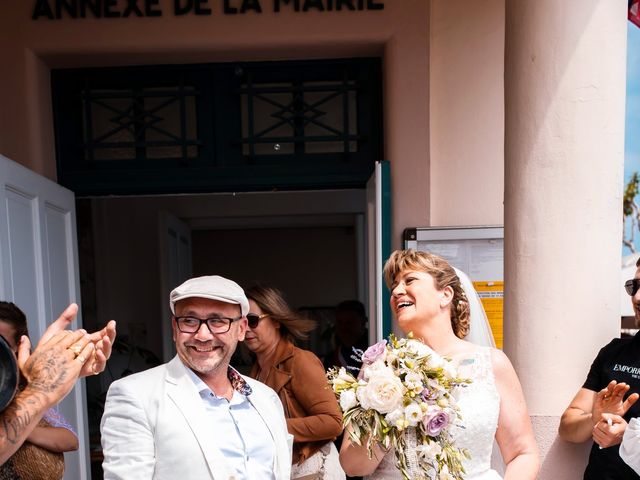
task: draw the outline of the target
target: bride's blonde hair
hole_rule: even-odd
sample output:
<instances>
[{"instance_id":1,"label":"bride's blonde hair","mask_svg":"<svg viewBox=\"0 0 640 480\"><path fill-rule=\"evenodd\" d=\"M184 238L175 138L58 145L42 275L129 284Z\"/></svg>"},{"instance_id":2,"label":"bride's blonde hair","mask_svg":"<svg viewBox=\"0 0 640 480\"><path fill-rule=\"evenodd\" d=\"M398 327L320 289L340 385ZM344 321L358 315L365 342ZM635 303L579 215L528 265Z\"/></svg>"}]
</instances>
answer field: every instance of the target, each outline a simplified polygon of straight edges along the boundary
<instances>
[{"instance_id":1,"label":"bride's blonde hair","mask_svg":"<svg viewBox=\"0 0 640 480\"><path fill-rule=\"evenodd\" d=\"M438 290L442 290L448 286L453 289L453 297L450 305L451 319L451 324L454 334L459 338L463 338L469 333L470 323L470 308L468 300L459 279L452 266L443 258L437 255L411 249L394 251L386 262L383 272L387 287L391 290L391 286L398 274L408 270L421 271L431 275Z\"/></svg>"}]
</instances>

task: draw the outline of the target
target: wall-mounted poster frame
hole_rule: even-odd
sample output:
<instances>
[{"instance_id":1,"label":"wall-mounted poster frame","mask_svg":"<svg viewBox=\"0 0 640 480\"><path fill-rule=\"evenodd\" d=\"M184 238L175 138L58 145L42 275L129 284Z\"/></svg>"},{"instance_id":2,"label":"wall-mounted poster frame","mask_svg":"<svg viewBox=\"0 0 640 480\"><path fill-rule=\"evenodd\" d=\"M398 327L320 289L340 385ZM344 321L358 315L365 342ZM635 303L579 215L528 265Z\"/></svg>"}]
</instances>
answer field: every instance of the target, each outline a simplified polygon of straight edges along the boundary
<instances>
[{"instance_id":1,"label":"wall-mounted poster frame","mask_svg":"<svg viewBox=\"0 0 640 480\"><path fill-rule=\"evenodd\" d=\"M419 227L404 229L404 247L437 254L445 258L454 266L463 271L470 277L480 297L491 326L497 348L502 348L503 340L504 269L504 228L500 226L475 226L473 227Z\"/></svg>"}]
</instances>

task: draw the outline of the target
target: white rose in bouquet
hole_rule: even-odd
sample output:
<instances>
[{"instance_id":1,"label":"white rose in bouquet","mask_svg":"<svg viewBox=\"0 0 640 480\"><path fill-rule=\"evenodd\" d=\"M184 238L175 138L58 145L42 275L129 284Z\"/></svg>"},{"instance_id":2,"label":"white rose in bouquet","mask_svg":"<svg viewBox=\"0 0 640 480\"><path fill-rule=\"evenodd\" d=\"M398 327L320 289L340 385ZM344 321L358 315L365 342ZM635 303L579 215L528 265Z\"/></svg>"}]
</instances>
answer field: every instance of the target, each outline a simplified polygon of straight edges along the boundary
<instances>
[{"instance_id":1,"label":"white rose in bouquet","mask_svg":"<svg viewBox=\"0 0 640 480\"><path fill-rule=\"evenodd\" d=\"M367 384L357 389L357 398L364 409L373 409L383 414L389 413L402 405L404 391L404 387L401 381L389 368L384 369L380 369L375 375L371 376Z\"/></svg>"},{"instance_id":2,"label":"white rose in bouquet","mask_svg":"<svg viewBox=\"0 0 640 480\"><path fill-rule=\"evenodd\" d=\"M357 405L357 400L355 391L351 389L345 390L341 392L339 401L342 411L345 412Z\"/></svg>"}]
</instances>

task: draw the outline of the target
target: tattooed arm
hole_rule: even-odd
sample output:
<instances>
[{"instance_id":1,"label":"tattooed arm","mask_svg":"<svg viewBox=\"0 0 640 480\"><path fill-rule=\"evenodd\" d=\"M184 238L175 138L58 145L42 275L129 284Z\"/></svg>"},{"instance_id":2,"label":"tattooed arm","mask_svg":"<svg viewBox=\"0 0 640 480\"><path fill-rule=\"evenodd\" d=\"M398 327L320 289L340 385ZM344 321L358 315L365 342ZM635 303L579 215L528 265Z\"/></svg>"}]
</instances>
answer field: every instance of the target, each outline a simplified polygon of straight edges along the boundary
<instances>
[{"instance_id":1,"label":"tattooed arm","mask_svg":"<svg viewBox=\"0 0 640 480\"><path fill-rule=\"evenodd\" d=\"M115 322L111 321L102 331L89 334L84 330L69 331L65 329L75 317L78 305L71 304L56 321L48 327L34 351L31 355L29 338L23 335L18 350L18 364L22 374L27 380L27 387L16 395L13 401L0 415L0 465L4 463L22 444L34 429L46 411L60 401L70 392L79 376L99 373L104 369L111 352L111 347L115 334Z\"/></svg>"},{"instance_id":2,"label":"tattooed arm","mask_svg":"<svg viewBox=\"0 0 640 480\"><path fill-rule=\"evenodd\" d=\"M0 464L5 462L21 445L37 425L45 412L67 395L74 385L85 363L92 360L95 347L84 330L70 331L64 330L40 342L32 354L28 355L28 348L24 348L28 340L23 336L19 349L18 360L22 374L28 379L28 386L17 394L12 403L0 415Z\"/></svg>"},{"instance_id":3,"label":"tattooed arm","mask_svg":"<svg viewBox=\"0 0 640 480\"><path fill-rule=\"evenodd\" d=\"M35 428L45 412L50 408L49 402L40 392L34 391L27 387L23 390L18 392L11 404L0 414L0 465L7 461L18 449L24 442L31 431Z\"/></svg>"}]
</instances>

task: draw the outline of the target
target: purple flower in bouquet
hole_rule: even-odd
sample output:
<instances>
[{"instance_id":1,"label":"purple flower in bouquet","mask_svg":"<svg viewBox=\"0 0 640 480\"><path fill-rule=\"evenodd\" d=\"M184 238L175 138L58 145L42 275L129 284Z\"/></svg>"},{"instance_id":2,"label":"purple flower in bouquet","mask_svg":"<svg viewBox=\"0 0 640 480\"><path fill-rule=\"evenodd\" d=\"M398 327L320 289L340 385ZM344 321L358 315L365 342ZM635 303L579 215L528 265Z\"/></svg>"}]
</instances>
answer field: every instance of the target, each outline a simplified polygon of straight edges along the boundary
<instances>
[{"instance_id":1,"label":"purple flower in bouquet","mask_svg":"<svg viewBox=\"0 0 640 480\"><path fill-rule=\"evenodd\" d=\"M427 387L425 388L424 388L420 394L421 398L426 402L427 401L432 401L437 399L438 397L438 393L435 389L431 389Z\"/></svg>"},{"instance_id":2,"label":"purple flower in bouquet","mask_svg":"<svg viewBox=\"0 0 640 480\"><path fill-rule=\"evenodd\" d=\"M428 413L424 420L424 425L428 435L432 437L439 435L442 430L448 426L449 422L449 415L445 411L441 410L437 410Z\"/></svg>"},{"instance_id":3,"label":"purple flower in bouquet","mask_svg":"<svg viewBox=\"0 0 640 480\"><path fill-rule=\"evenodd\" d=\"M362 356L362 360L364 364L372 364L377 360L382 357L384 360L384 355L386 351L387 340L385 339L371 346L364 352Z\"/></svg>"}]
</instances>

